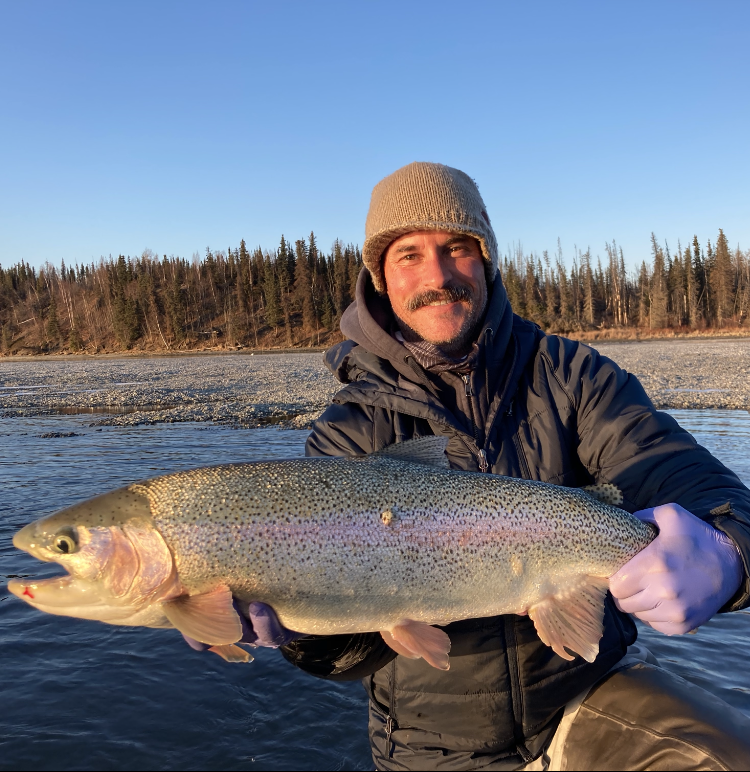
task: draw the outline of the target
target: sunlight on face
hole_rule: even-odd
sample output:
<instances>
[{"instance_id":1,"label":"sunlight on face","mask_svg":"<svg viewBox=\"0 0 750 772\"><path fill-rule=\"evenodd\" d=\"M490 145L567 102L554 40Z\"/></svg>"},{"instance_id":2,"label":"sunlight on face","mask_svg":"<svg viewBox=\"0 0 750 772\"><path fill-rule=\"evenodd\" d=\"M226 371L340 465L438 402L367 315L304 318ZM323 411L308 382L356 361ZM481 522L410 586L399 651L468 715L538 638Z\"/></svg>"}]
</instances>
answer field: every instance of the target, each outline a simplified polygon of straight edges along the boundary
<instances>
[{"instance_id":1,"label":"sunlight on face","mask_svg":"<svg viewBox=\"0 0 750 772\"><path fill-rule=\"evenodd\" d=\"M472 344L476 326L483 316L487 300L487 288L483 255L478 241L472 237L447 231L417 231L402 236L392 242L384 253L383 268L389 299L406 337L408 333L444 348L447 353L464 353Z\"/></svg>"}]
</instances>

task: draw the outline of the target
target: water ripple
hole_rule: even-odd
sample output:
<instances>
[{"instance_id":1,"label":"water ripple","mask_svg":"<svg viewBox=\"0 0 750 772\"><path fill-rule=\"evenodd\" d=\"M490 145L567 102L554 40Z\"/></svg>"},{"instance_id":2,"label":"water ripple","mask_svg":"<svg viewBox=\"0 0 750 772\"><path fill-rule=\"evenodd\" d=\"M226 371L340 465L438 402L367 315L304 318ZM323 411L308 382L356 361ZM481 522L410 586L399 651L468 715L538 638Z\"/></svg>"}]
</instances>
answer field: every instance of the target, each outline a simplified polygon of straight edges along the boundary
<instances>
[{"instance_id":1,"label":"water ripple","mask_svg":"<svg viewBox=\"0 0 750 772\"><path fill-rule=\"evenodd\" d=\"M262 649L250 666L229 666L216 657L190 651L175 631L119 628L41 614L9 597L6 580L13 575L50 576L60 571L13 549L10 539L14 531L31 520L106 490L144 478L203 465L302 455L306 432L270 429L240 429L191 423L128 427L91 427L85 415L59 415L2 420L0 428L0 639L4 669L5 710L0 715L0 769L206 769L366 769L372 766L367 742L365 696L358 684L327 683L307 676L285 663L277 652ZM669 638L642 627L641 637L667 667L716 694L750 715L750 678L744 666L750 656L750 613L720 616L693 636ZM671 411L675 418L744 480L750 482L750 414L743 411Z\"/></svg>"}]
</instances>

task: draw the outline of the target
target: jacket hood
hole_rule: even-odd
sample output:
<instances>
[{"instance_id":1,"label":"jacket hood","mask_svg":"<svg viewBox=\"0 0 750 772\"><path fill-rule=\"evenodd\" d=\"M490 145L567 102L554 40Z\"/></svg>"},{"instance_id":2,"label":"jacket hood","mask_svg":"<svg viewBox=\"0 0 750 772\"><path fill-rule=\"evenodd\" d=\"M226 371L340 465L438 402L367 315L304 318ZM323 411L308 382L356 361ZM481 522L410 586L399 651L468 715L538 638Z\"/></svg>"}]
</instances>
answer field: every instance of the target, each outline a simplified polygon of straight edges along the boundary
<instances>
[{"instance_id":1,"label":"jacket hood","mask_svg":"<svg viewBox=\"0 0 750 772\"><path fill-rule=\"evenodd\" d=\"M422 381L421 369L407 348L397 341L389 332L394 322L394 315L387 296L380 295L375 289L368 268L362 268L357 281L355 301L344 311L339 328L348 340L333 346L325 355L326 364L342 383L349 383L357 378L353 370L362 369L369 371L382 370L386 363L396 371L391 378L398 373L411 380ZM489 294L488 305L483 326L477 338L481 346L492 340L492 357L503 357L509 340L513 323L513 315L501 276L497 273ZM377 364L368 353L383 361Z\"/></svg>"}]
</instances>

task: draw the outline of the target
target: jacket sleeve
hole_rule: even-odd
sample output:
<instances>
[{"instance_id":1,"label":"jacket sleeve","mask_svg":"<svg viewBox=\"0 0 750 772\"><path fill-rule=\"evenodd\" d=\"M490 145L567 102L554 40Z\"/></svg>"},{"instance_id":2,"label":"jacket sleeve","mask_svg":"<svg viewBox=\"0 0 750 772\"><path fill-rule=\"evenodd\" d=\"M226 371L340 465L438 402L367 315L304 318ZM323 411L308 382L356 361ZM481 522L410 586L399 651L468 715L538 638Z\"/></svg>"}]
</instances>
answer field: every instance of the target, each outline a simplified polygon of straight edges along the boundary
<instances>
[{"instance_id":1,"label":"jacket sleeve","mask_svg":"<svg viewBox=\"0 0 750 772\"><path fill-rule=\"evenodd\" d=\"M577 416L578 457L596 480L614 483L623 491L626 507L632 511L675 502L725 533L736 543L743 561L745 577L740 589L724 610L737 610L750 604L750 491L739 478L703 447L667 413L656 410L637 378L588 346L556 338L557 345L548 346L543 354L553 367L553 377L562 384Z\"/></svg>"},{"instance_id":2,"label":"jacket sleeve","mask_svg":"<svg viewBox=\"0 0 750 772\"><path fill-rule=\"evenodd\" d=\"M312 675L329 680L342 681L359 680L371 675L394 659L397 654L385 642L379 633L359 633L351 635L311 636L296 640L285 646L280 647L282 655L290 662L302 670Z\"/></svg>"},{"instance_id":3,"label":"jacket sleeve","mask_svg":"<svg viewBox=\"0 0 750 772\"><path fill-rule=\"evenodd\" d=\"M349 402L331 404L314 424L306 443L305 456L352 456L365 455L373 452L377 408Z\"/></svg>"},{"instance_id":4,"label":"jacket sleeve","mask_svg":"<svg viewBox=\"0 0 750 772\"><path fill-rule=\"evenodd\" d=\"M294 665L312 675L330 680L358 680L374 673L395 658L396 654L383 640L379 633L363 633L351 635L308 636L281 647L282 655ZM352 403L339 404L333 403L315 423L306 444L306 456L342 456L363 455L373 451L374 409Z\"/></svg>"}]
</instances>

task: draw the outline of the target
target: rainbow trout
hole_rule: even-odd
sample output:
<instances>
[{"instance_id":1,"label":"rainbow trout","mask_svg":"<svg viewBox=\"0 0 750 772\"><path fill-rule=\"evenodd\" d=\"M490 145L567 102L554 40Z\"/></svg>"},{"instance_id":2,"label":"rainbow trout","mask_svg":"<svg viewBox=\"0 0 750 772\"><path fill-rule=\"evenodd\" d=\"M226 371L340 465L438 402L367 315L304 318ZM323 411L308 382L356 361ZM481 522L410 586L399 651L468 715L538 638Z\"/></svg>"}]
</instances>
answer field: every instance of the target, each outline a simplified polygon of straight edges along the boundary
<instances>
[{"instance_id":1,"label":"rainbow trout","mask_svg":"<svg viewBox=\"0 0 750 772\"><path fill-rule=\"evenodd\" d=\"M163 476L118 489L29 524L14 536L14 545L42 560L59 562L69 575L41 581L12 580L9 591L41 611L122 625L173 627L202 642L230 661L252 659L237 643L243 631L232 598L244 604L257 600L272 605L285 627L304 633L321 635L378 631L396 652L448 670L450 639L436 626L467 618L529 613L541 639L563 658L572 659L571 651L593 662L602 633L603 603L609 577L653 539L653 530L635 517L580 490L493 475L450 470L445 454L446 438L428 437L397 444L362 458L311 458L217 466Z\"/></svg>"}]
</instances>

